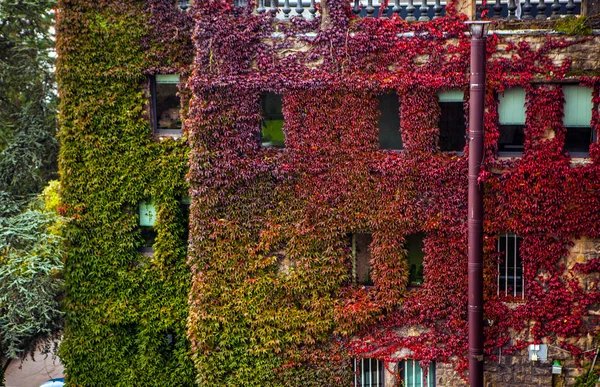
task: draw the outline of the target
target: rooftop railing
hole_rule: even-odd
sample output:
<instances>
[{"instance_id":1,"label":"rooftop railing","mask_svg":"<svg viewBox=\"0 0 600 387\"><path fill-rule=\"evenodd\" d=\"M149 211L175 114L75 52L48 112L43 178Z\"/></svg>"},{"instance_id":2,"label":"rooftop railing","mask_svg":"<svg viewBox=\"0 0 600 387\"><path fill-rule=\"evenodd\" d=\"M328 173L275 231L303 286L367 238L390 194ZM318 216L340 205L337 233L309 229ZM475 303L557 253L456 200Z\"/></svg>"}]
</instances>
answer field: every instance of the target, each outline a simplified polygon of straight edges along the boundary
<instances>
[{"instance_id":1,"label":"rooftop railing","mask_svg":"<svg viewBox=\"0 0 600 387\"><path fill-rule=\"evenodd\" d=\"M477 19L481 19L482 10L487 10L486 19L515 20L528 20L535 19L540 20L553 19L565 15L577 15L581 13L581 0L489 0L484 8L481 0L477 0ZM429 21L445 16L446 0L389 0L387 7L378 0L351 0L351 8L353 13L360 17L391 17L395 14L407 21ZM312 20L319 14L318 5L321 0L257 0L254 12L261 14L272 14L277 20L289 20L294 17ZM233 0L235 6L246 6L246 0ZM187 8L188 1L180 0L179 4L182 9Z\"/></svg>"}]
</instances>

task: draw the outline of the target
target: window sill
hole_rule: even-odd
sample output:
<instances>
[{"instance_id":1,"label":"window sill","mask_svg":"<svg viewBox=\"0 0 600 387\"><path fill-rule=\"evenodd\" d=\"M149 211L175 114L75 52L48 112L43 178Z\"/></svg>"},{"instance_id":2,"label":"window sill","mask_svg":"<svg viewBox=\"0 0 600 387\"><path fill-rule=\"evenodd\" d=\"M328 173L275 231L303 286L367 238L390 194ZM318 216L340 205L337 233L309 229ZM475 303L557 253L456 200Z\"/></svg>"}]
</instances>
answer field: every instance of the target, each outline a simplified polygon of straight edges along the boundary
<instances>
[{"instance_id":1,"label":"window sill","mask_svg":"<svg viewBox=\"0 0 600 387\"><path fill-rule=\"evenodd\" d=\"M274 144L271 142L262 142L261 145L263 148L274 149L285 149L285 145L282 145Z\"/></svg>"},{"instance_id":2,"label":"window sill","mask_svg":"<svg viewBox=\"0 0 600 387\"><path fill-rule=\"evenodd\" d=\"M417 291L421 289L423 285L410 284L406 286L407 291Z\"/></svg>"},{"instance_id":3,"label":"window sill","mask_svg":"<svg viewBox=\"0 0 600 387\"><path fill-rule=\"evenodd\" d=\"M171 138L175 140L181 139L182 135L182 130L180 129L157 129L154 133L154 135L160 139L167 138Z\"/></svg>"},{"instance_id":4,"label":"window sill","mask_svg":"<svg viewBox=\"0 0 600 387\"><path fill-rule=\"evenodd\" d=\"M154 251L153 247L140 247L138 251L144 256L149 257L153 257L154 255Z\"/></svg>"},{"instance_id":5,"label":"window sill","mask_svg":"<svg viewBox=\"0 0 600 387\"><path fill-rule=\"evenodd\" d=\"M523 156L523 152L521 151L498 151L497 154L498 158L520 158Z\"/></svg>"},{"instance_id":6,"label":"window sill","mask_svg":"<svg viewBox=\"0 0 600 387\"><path fill-rule=\"evenodd\" d=\"M442 150L441 153L446 155L455 156L461 157L465 155L465 152L461 150L462 151L452 150Z\"/></svg>"},{"instance_id":7,"label":"window sill","mask_svg":"<svg viewBox=\"0 0 600 387\"><path fill-rule=\"evenodd\" d=\"M499 297L502 303L509 307L509 309L514 308L515 308L520 305L526 304L527 300L520 295L515 296L507 295L500 295L497 297Z\"/></svg>"},{"instance_id":8,"label":"window sill","mask_svg":"<svg viewBox=\"0 0 600 387\"><path fill-rule=\"evenodd\" d=\"M575 152L566 151L569 155L572 160L578 159L580 160L585 159L589 159L590 157L590 156L589 152Z\"/></svg>"}]
</instances>

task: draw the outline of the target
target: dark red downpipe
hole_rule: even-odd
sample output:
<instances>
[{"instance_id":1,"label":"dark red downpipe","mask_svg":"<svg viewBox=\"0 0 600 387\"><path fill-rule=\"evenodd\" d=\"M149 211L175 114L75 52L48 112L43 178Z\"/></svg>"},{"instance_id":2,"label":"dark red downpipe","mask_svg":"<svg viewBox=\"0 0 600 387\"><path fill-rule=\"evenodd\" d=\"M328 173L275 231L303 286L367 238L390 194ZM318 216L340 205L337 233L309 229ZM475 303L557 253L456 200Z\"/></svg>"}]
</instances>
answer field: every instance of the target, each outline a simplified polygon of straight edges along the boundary
<instances>
[{"instance_id":1,"label":"dark red downpipe","mask_svg":"<svg viewBox=\"0 0 600 387\"><path fill-rule=\"evenodd\" d=\"M486 61L486 22L471 22L471 48L470 69L469 136L468 159L469 166L468 177L468 300L469 386L474 387L483 387L483 256L483 185L478 182L480 169L484 154L484 133L483 128L485 103Z\"/></svg>"}]
</instances>

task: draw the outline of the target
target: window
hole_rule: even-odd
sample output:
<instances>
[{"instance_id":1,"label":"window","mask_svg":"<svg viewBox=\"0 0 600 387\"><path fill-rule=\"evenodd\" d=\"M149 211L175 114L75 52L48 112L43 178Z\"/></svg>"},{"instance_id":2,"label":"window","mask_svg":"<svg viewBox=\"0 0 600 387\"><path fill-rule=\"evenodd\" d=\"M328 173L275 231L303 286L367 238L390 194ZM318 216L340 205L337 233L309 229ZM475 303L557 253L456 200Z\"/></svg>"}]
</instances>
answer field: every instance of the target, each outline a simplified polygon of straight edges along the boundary
<instances>
[{"instance_id":1,"label":"window","mask_svg":"<svg viewBox=\"0 0 600 387\"><path fill-rule=\"evenodd\" d=\"M565 99L563 123L566 129L566 133L564 150L568 152L573 156L589 157L589 147L590 143L595 141L595 132L591 127L592 111L593 107L592 100L592 92L591 88L572 85L568 85L562 87Z\"/></svg>"},{"instance_id":2,"label":"window","mask_svg":"<svg viewBox=\"0 0 600 387\"><path fill-rule=\"evenodd\" d=\"M503 234L498 240L498 251L500 254L500 259L498 265L498 296L505 296L520 297L524 300L524 290L525 284L524 279L522 262L520 253L520 249L522 238L514 234Z\"/></svg>"},{"instance_id":3,"label":"window","mask_svg":"<svg viewBox=\"0 0 600 387\"><path fill-rule=\"evenodd\" d=\"M189 236L189 226L190 212L191 198L189 197L185 197L180 200L181 206L182 220L184 228L184 232L183 239L187 247Z\"/></svg>"},{"instance_id":4,"label":"window","mask_svg":"<svg viewBox=\"0 0 600 387\"><path fill-rule=\"evenodd\" d=\"M380 114L378 122L379 134L379 141L380 149L388 149L399 150L403 148L400 130L400 106L398 96L396 93L391 93L387 94L383 94L379 96L379 106Z\"/></svg>"},{"instance_id":5,"label":"window","mask_svg":"<svg viewBox=\"0 0 600 387\"><path fill-rule=\"evenodd\" d=\"M261 141L263 146L268 147L274 147L283 148L285 145L285 138L283 130L283 126L284 118L282 112L282 95L269 92L261 94L261 105L263 117L261 125Z\"/></svg>"},{"instance_id":6,"label":"window","mask_svg":"<svg viewBox=\"0 0 600 387\"><path fill-rule=\"evenodd\" d=\"M499 105L498 109L500 128L500 136L498 142L498 151L499 155L511 156L512 155L519 155L523 152L524 146L525 104L525 92L523 88L514 88L505 90L504 94L499 96Z\"/></svg>"},{"instance_id":7,"label":"window","mask_svg":"<svg viewBox=\"0 0 600 387\"><path fill-rule=\"evenodd\" d=\"M384 387L384 366L383 361L375 359L368 358L366 359L353 359L354 385L356 387Z\"/></svg>"},{"instance_id":8,"label":"window","mask_svg":"<svg viewBox=\"0 0 600 387\"><path fill-rule=\"evenodd\" d=\"M430 363L427 374L425 375L418 361L411 359L407 359L407 360L400 362L400 373L405 387L435 387L435 362Z\"/></svg>"},{"instance_id":9,"label":"window","mask_svg":"<svg viewBox=\"0 0 600 387\"><path fill-rule=\"evenodd\" d=\"M409 286L418 286L422 285L424 278L423 262L424 256L424 245L423 240L425 236L421 233L420 233L410 235L406 238L405 247L407 251L407 257L409 265Z\"/></svg>"},{"instance_id":10,"label":"window","mask_svg":"<svg viewBox=\"0 0 600 387\"><path fill-rule=\"evenodd\" d=\"M440 110L441 110L439 125L440 133L439 144L441 152L450 151L462 152L465 146L466 130L464 103L464 93L460 90L449 90L438 92Z\"/></svg>"},{"instance_id":11,"label":"window","mask_svg":"<svg viewBox=\"0 0 600 387\"><path fill-rule=\"evenodd\" d=\"M161 135L166 135L177 136L181 135L181 130L182 124L180 116L180 100L177 94L178 93L179 75L173 74L164 75L160 74L152 78L151 83L151 87L153 114L153 127L154 133Z\"/></svg>"},{"instance_id":12,"label":"window","mask_svg":"<svg viewBox=\"0 0 600 387\"><path fill-rule=\"evenodd\" d=\"M372 241L372 235L368 233L357 233L351 235L352 261L352 279L354 283L367 286L373 286L373 282L371 277L370 260L370 249L369 247Z\"/></svg>"},{"instance_id":13,"label":"window","mask_svg":"<svg viewBox=\"0 0 600 387\"><path fill-rule=\"evenodd\" d=\"M139 224L141 231L142 240L142 245L140 249L142 253L153 253L153 247L156 237L156 232L154 229L154 225L156 218L155 200L141 201L139 204Z\"/></svg>"}]
</instances>

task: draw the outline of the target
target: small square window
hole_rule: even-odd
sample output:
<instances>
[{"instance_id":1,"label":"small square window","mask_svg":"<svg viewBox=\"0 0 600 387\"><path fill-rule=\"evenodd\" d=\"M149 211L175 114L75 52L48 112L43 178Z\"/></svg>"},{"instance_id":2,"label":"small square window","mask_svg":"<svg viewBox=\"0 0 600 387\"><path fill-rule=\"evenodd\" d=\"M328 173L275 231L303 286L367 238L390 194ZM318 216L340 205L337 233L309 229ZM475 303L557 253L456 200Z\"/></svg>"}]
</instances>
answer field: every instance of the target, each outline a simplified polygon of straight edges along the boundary
<instances>
[{"instance_id":1,"label":"small square window","mask_svg":"<svg viewBox=\"0 0 600 387\"><path fill-rule=\"evenodd\" d=\"M512 88L505 91L499 98L498 110L500 127L500 136L498 142L498 154L501 156L508 156L521 155L524 149L524 142L525 138L524 134L525 116L525 90L522 88Z\"/></svg>"},{"instance_id":2,"label":"small square window","mask_svg":"<svg viewBox=\"0 0 600 387\"><path fill-rule=\"evenodd\" d=\"M354 283L366 286L373 286L373 282L371 277L370 258L370 245L372 242L372 235L368 233L357 233L351 235L352 263L352 277Z\"/></svg>"},{"instance_id":3,"label":"small square window","mask_svg":"<svg viewBox=\"0 0 600 387\"><path fill-rule=\"evenodd\" d=\"M412 359L408 359L401 362L400 363L401 372L400 373L405 387L434 387L436 378L435 369L435 362L430 363L426 376L418 361Z\"/></svg>"},{"instance_id":4,"label":"small square window","mask_svg":"<svg viewBox=\"0 0 600 387\"><path fill-rule=\"evenodd\" d=\"M440 110L441 110L439 125L440 133L439 144L441 152L451 151L462 152L465 146L466 130L464 103L464 93L460 90L449 90L438 92Z\"/></svg>"},{"instance_id":5,"label":"small square window","mask_svg":"<svg viewBox=\"0 0 600 387\"><path fill-rule=\"evenodd\" d=\"M592 88L573 85L567 85L562 87L565 100L563 123L566 129L565 143L564 150L576 157L589 157L589 144L595 141L595 131L592 130L591 123L593 106L592 101Z\"/></svg>"},{"instance_id":6,"label":"small square window","mask_svg":"<svg viewBox=\"0 0 600 387\"><path fill-rule=\"evenodd\" d=\"M180 137L182 125L180 115L181 106L178 94L179 75L173 74L160 74L153 77L151 81L151 87L153 114L153 129L155 134L162 135Z\"/></svg>"},{"instance_id":7,"label":"small square window","mask_svg":"<svg viewBox=\"0 0 600 387\"><path fill-rule=\"evenodd\" d=\"M156 216L155 201L151 200L139 202L139 223L142 239L142 243L140 251L144 253L149 253L153 252L153 247L157 235L154 227Z\"/></svg>"},{"instance_id":8,"label":"small square window","mask_svg":"<svg viewBox=\"0 0 600 387\"><path fill-rule=\"evenodd\" d=\"M261 124L261 142L264 147L274 147L281 148L285 147L285 137L283 129L284 118L282 112L282 95L269 92L261 94L261 105L263 117Z\"/></svg>"},{"instance_id":9,"label":"small square window","mask_svg":"<svg viewBox=\"0 0 600 387\"><path fill-rule=\"evenodd\" d=\"M507 296L524 298L525 281L524 281L522 261L520 253L520 249L522 238L514 234L503 234L498 240L498 251L500 254L500 259L498 265L498 296Z\"/></svg>"},{"instance_id":10,"label":"small square window","mask_svg":"<svg viewBox=\"0 0 600 387\"><path fill-rule=\"evenodd\" d=\"M380 360L369 358L364 359L353 359L354 387L385 387L384 378L384 362Z\"/></svg>"},{"instance_id":11,"label":"small square window","mask_svg":"<svg viewBox=\"0 0 600 387\"><path fill-rule=\"evenodd\" d=\"M395 93L388 93L379 96L379 107L380 115L378 120L379 136L379 141L380 149L385 149L400 150L403 148L400 128L400 105L398 95Z\"/></svg>"},{"instance_id":12,"label":"small square window","mask_svg":"<svg viewBox=\"0 0 600 387\"><path fill-rule=\"evenodd\" d=\"M424 234L420 233L410 235L406 238L405 247L407 251L407 258L409 265L409 286L419 286L423 284L424 278L424 269L423 262L425 253L424 252Z\"/></svg>"}]
</instances>

